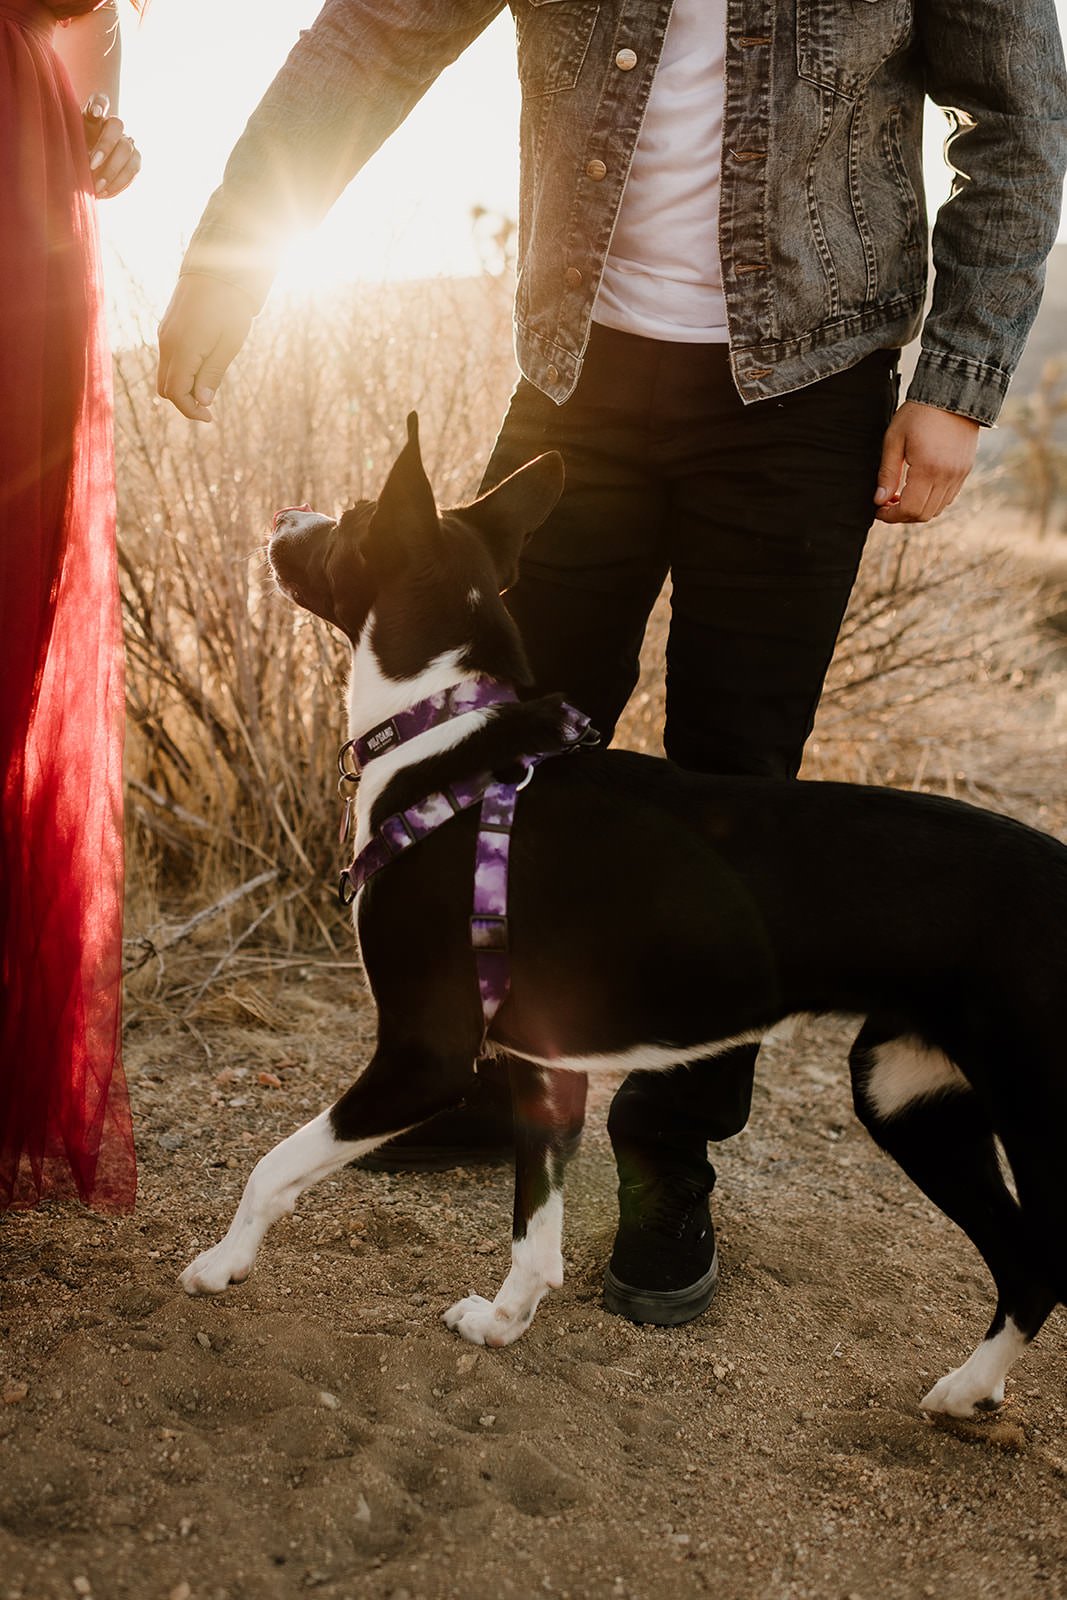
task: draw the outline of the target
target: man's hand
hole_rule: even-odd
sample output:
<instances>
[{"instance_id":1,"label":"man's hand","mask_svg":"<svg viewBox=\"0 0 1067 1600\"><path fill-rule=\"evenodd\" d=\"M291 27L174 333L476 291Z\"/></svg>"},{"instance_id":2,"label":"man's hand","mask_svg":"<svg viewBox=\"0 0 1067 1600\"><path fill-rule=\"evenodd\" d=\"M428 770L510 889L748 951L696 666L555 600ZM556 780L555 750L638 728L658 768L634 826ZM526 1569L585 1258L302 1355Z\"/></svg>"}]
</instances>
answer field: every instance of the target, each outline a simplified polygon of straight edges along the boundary
<instances>
[{"instance_id":1,"label":"man's hand","mask_svg":"<svg viewBox=\"0 0 1067 1600\"><path fill-rule=\"evenodd\" d=\"M878 508L876 520L887 523L929 522L941 514L955 499L974 465L980 425L970 419L918 402L907 401L899 407L886 433L874 500Z\"/></svg>"},{"instance_id":2,"label":"man's hand","mask_svg":"<svg viewBox=\"0 0 1067 1600\"><path fill-rule=\"evenodd\" d=\"M184 416L204 423L213 420L210 408L223 375L243 345L255 314L254 302L241 289L206 275L191 274L181 277L159 328L160 357L157 384L158 394L169 399Z\"/></svg>"}]
</instances>

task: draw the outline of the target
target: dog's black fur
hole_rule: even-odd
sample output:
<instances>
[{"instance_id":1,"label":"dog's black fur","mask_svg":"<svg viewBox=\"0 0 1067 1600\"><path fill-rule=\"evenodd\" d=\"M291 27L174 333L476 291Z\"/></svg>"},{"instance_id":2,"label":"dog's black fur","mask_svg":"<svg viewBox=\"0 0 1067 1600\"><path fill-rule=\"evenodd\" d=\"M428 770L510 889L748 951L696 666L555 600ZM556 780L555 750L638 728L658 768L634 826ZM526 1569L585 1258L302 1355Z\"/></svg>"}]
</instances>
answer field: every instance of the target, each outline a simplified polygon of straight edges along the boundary
<instances>
[{"instance_id":1,"label":"dog's black fur","mask_svg":"<svg viewBox=\"0 0 1067 1600\"><path fill-rule=\"evenodd\" d=\"M1019 823L946 799L850 785L696 776L658 759L621 751L590 751L547 762L521 796L510 856L511 990L490 1031L494 1046L513 1054L517 1126L516 1251L562 1181L562 1163L580 1128L585 1084L572 1062L656 1045L676 1052L761 1032L798 1012L847 1012L865 1018L850 1058L856 1111L875 1139L970 1237L993 1272L999 1303L985 1343L923 1403L962 1415L999 1402L1009 1362L1067 1293L1065 978L1067 971L1067 848ZM402 767L374 798L369 826L453 780L507 767L524 753L561 748L559 697L530 698L525 654L498 592L512 579L523 540L553 506L562 485L559 457L543 456L470 508L439 514L422 470L415 425L377 505L364 503L337 521L314 514L277 528L270 556L281 587L300 604L343 629L397 694L420 699L419 678L436 659L517 683L529 698L494 712L453 748ZM379 1044L369 1068L329 1113L339 1152L378 1141L462 1099L483 1037L468 926L477 814L465 812L370 881L357 904L360 944L379 1013ZM534 1271L521 1256L495 1303L464 1301L448 1317L467 1337L498 1344L520 1334L554 1272L524 1298L515 1275ZM1003 1181L995 1139L1007 1153L1019 1200ZM186 1287L223 1287L193 1269Z\"/></svg>"}]
</instances>

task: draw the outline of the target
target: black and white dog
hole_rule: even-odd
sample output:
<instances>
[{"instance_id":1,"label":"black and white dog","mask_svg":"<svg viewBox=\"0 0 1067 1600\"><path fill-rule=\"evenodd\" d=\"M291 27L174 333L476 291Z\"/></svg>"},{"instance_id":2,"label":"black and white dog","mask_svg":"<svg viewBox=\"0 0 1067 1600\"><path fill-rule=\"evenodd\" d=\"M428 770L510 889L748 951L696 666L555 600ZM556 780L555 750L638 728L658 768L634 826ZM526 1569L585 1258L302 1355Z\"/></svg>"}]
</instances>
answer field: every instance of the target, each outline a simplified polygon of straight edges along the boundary
<instances>
[{"instance_id":1,"label":"black and white dog","mask_svg":"<svg viewBox=\"0 0 1067 1600\"><path fill-rule=\"evenodd\" d=\"M940 798L849 785L693 776L662 760L618 751L585 750L543 763L517 801L508 891L510 989L490 1028L489 1045L510 1055L517 1141L513 1266L495 1299L461 1299L444 1320L471 1342L502 1346L522 1335L547 1289L562 1283L562 1170L582 1124L587 1073L701 1061L797 1012L845 1012L863 1019L850 1059L856 1112L873 1137L977 1246L997 1283L997 1310L983 1343L921 1401L924 1410L967 1417L1002 1402L1007 1371L1067 1291L1067 847L1016 822ZM283 592L345 632L353 649L348 713L352 737L399 725L411 707L485 679L522 686L528 677L521 641L499 596L513 579L524 538L548 516L563 486L560 457L545 454L469 507L439 513L423 470L414 422L378 503L363 502L337 520L302 507L277 516L269 558ZM471 941L472 872L480 832L477 808L457 809L447 822L376 874L356 895L355 923L379 1016L378 1046L367 1068L336 1104L271 1150L254 1168L226 1237L185 1269L188 1292L218 1292L248 1276L265 1233L307 1187L398 1133L463 1100L486 1031ZM384 821L480 773L507 773L531 753L555 753L567 745L566 708L553 696L470 709L389 746L367 763L359 798L356 852L372 844ZM1006 1153L1018 1199L1003 1179L996 1140Z\"/></svg>"}]
</instances>

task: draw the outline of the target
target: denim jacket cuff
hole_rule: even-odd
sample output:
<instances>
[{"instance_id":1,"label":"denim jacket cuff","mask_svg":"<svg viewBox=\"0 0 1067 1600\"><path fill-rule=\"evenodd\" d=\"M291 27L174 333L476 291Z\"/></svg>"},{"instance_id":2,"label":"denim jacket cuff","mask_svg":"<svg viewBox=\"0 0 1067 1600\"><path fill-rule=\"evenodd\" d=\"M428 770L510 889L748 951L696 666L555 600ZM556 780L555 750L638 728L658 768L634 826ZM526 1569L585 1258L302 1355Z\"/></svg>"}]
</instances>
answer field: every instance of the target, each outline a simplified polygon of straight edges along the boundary
<instances>
[{"instance_id":1,"label":"denim jacket cuff","mask_svg":"<svg viewBox=\"0 0 1067 1600\"><path fill-rule=\"evenodd\" d=\"M923 349L907 392L907 399L967 417L984 426L992 426L996 423L1010 380L1010 374L967 357Z\"/></svg>"},{"instance_id":2,"label":"denim jacket cuff","mask_svg":"<svg viewBox=\"0 0 1067 1600\"><path fill-rule=\"evenodd\" d=\"M181 264L180 276L203 275L222 281L242 291L252 303L256 312L260 311L270 291L278 266L277 258L259 241L254 241L240 231L218 223L202 222L195 232Z\"/></svg>"}]
</instances>

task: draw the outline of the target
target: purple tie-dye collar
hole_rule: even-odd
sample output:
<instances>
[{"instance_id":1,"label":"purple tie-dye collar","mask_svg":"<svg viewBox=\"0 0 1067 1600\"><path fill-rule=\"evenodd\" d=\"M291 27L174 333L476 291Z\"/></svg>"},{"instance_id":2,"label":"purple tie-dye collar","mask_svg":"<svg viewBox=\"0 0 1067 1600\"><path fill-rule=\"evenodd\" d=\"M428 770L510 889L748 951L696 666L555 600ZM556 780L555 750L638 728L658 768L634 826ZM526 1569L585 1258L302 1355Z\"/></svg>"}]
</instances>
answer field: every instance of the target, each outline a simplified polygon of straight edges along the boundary
<instances>
[{"instance_id":1,"label":"purple tie-dye collar","mask_svg":"<svg viewBox=\"0 0 1067 1600\"><path fill-rule=\"evenodd\" d=\"M567 705L562 706L564 750L526 754L517 762L523 776L506 782L487 772L429 795L413 805L385 819L362 850L340 876L338 893L341 905L350 905L367 880L404 850L423 839L456 814L482 802L474 865L474 891L470 930L486 1034L511 985L508 952L508 859L518 793L529 783L536 766L549 757L599 742L599 737L584 714ZM348 771L344 760L350 747L358 762L357 749L370 735L343 746L339 758L343 792L358 776ZM483 679L480 692L486 696L494 688L507 692L479 700L482 707L517 697L506 686ZM450 712L454 717L477 707L463 700ZM408 731L402 726L397 729L399 738L412 738L424 726ZM352 801L347 795L342 840L346 832ZM403 716L414 717L429 700ZM382 750L371 751L361 764ZM449 720L439 714L434 721Z\"/></svg>"},{"instance_id":2,"label":"purple tie-dye collar","mask_svg":"<svg viewBox=\"0 0 1067 1600\"><path fill-rule=\"evenodd\" d=\"M503 703L514 703L518 697L512 686L485 675L478 675L459 684L422 700L412 707L379 724L361 736L346 742L338 756L343 776L346 772L345 757L351 753L357 775L373 759L440 724L472 711L484 709Z\"/></svg>"}]
</instances>

